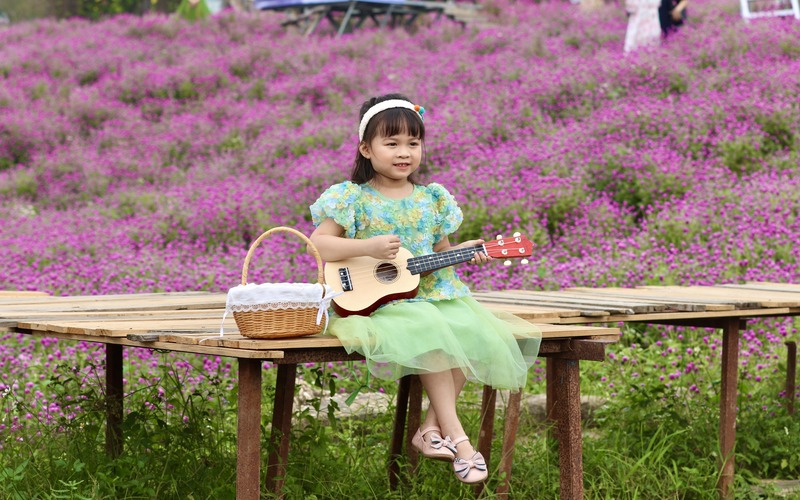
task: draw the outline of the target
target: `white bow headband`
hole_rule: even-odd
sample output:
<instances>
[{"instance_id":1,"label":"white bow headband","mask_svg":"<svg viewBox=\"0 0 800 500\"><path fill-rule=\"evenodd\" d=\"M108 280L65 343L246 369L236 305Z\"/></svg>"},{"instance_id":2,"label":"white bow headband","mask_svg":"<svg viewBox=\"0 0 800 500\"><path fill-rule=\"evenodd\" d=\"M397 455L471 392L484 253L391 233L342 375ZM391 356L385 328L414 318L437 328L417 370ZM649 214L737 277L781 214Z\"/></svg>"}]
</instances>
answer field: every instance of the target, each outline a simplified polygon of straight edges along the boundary
<instances>
[{"instance_id":1,"label":"white bow headband","mask_svg":"<svg viewBox=\"0 0 800 500\"><path fill-rule=\"evenodd\" d=\"M383 111L393 108L403 108L415 111L420 120L424 123L423 115L425 111L422 106L412 104L408 101L400 99L390 99L376 104L367 111L362 118L359 127L359 141L363 140L364 133L369 122L374 116Z\"/></svg>"}]
</instances>

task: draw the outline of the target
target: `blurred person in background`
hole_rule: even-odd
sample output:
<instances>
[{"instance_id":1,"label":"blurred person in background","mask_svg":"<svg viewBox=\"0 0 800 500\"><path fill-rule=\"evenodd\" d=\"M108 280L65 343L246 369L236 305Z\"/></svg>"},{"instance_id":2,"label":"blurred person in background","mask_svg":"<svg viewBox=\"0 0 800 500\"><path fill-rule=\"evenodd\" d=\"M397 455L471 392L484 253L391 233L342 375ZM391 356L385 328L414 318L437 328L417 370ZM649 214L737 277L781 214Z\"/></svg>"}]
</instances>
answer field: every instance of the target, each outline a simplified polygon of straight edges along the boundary
<instances>
[{"instance_id":1,"label":"blurred person in background","mask_svg":"<svg viewBox=\"0 0 800 500\"><path fill-rule=\"evenodd\" d=\"M659 19L659 10L662 0L626 0L625 4L625 8L628 14L628 22L624 44L624 52L628 53L640 47L656 45L660 40L662 31Z\"/></svg>"},{"instance_id":2,"label":"blurred person in background","mask_svg":"<svg viewBox=\"0 0 800 500\"><path fill-rule=\"evenodd\" d=\"M687 8L687 0L662 0L658 11L658 15L663 37L666 37L683 25L687 15L686 6Z\"/></svg>"},{"instance_id":3,"label":"blurred person in background","mask_svg":"<svg viewBox=\"0 0 800 500\"><path fill-rule=\"evenodd\" d=\"M212 13L204 0L182 0L176 11L178 15L190 21L194 21L208 17Z\"/></svg>"}]
</instances>

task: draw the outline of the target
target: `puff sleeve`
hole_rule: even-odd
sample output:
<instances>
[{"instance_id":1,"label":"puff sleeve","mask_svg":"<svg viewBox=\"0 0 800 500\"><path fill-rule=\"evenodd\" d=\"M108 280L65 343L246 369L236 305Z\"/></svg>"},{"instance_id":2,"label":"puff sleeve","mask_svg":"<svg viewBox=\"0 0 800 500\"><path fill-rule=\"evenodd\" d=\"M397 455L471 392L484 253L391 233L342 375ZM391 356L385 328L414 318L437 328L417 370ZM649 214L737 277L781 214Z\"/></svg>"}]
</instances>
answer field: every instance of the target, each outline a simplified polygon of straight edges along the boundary
<instances>
[{"instance_id":1,"label":"puff sleeve","mask_svg":"<svg viewBox=\"0 0 800 500\"><path fill-rule=\"evenodd\" d=\"M444 186L437 183L432 183L427 186L433 199L435 214L436 212L436 223L434 240L436 244L444 237L453 233L459 228L463 220L463 214L455 199Z\"/></svg>"},{"instance_id":2,"label":"puff sleeve","mask_svg":"<svg viewBox=\"0 0 800 500\"><path fill-rule=\"evenodd\" d=\"M322 194L310 207L312 221L315 227L319 226L326 218L331 218L338 224L344 228L347 237L354 238L356 230L356 202L359 197L361 189L359 185L348 181L331 186L326 190Z\"/></svg>"}]
</instances>

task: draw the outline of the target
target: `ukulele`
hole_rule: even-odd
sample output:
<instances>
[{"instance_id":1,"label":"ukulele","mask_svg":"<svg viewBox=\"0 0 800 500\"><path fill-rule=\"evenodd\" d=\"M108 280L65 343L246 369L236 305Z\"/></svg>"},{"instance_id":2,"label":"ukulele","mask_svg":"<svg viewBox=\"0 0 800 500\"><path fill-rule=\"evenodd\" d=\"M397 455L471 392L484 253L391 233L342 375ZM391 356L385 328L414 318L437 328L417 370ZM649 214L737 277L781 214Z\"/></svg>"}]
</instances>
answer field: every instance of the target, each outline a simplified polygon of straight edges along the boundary
<instances>
[{"instance_id":1,"label":"ukulele","mask_svg":"<svg viewBox=\"0 0 800 500\"><path fill-rule=\"evenodd\" d=\"M471 260L478 251L495 258L523 258L522 263L527 263L526 257L531 255L534 244L516 232L512 238L505 238L498 236L496 240L488 241L475 247L456 249L415 257L406 249L401 247L393 260L381 260L366 256L328 262L324 266L325 283L333 289L332 306L339 316L360 315L367 316L380 306L393 300L414 298L417 294L421 273L432 271ZM512 261L506 260L504 265L510 265Z\"/></svg>"}]
</instances>

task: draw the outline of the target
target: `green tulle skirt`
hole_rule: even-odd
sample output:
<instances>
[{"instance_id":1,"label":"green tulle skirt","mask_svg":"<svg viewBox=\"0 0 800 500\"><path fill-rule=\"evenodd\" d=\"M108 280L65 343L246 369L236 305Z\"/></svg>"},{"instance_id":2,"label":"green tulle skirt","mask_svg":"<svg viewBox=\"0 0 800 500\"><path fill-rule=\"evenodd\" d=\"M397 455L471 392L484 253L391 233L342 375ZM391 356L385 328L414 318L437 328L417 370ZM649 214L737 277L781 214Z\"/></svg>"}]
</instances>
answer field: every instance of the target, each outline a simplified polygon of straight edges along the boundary
<instances>
[{"instance_id":1,"label":"green tulle skirt","mask_svg":"<svg viewBox=\"0 0 800 500\"><path fill-rule=\"evenodd\" d=\"M469 379L500 389L520 390L526 385L528 368L536 360L541 340L541 332L533 324L512 315L490 311L471 297L450 300L427 302L397 302L381 307L370 316L350 316L343 318L332 314L327 332L338 337L349 352L357 352L364 356L372 376L384 379L395 380L406 375L438 372L454 368L461 368Z\"/></svg>"}]
</instances>

